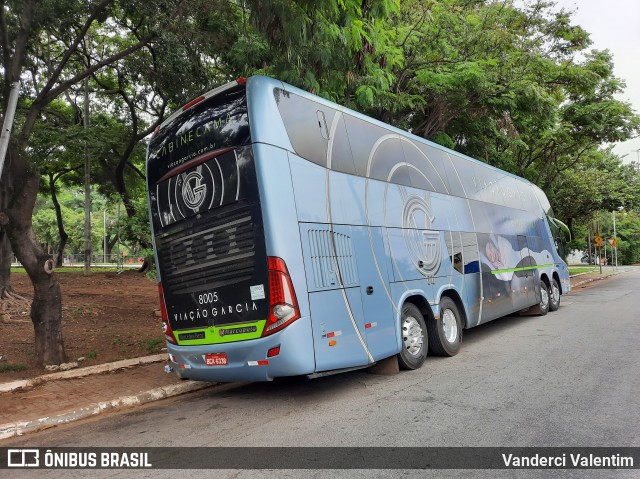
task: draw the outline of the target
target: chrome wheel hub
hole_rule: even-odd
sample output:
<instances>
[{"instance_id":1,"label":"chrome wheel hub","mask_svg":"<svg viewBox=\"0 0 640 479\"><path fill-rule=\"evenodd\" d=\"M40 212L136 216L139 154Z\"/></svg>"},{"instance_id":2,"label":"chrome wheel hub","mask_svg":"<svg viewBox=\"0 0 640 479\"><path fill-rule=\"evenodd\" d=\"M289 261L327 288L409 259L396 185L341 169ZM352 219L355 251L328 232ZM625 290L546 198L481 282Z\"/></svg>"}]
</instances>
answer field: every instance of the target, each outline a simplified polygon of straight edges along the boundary
<instances>
[{"instance_id":1,"label":"chrome wheel hub","mask_svg":"<svg viewBox=\"0 0 640 479\"><path fill-rule=\"evenodd\" d=\"M547 307L549 302L549 294L547 289L545 288L541 288L541 300L540 305L543 309Z\"/></svg>"},{"instance_id":2,"label":"chrome wheel hub","mask_svg":"<svg viewBox=\"0 0 640 479\"><path fill-rule=\"evenodd\" d=\"M414 357L420 355L423 347L424 334L419 322L414 317L408 316L403 319L402 329L404 346L407 352Z\"/></svg>"},{"instance_id":3,"label":"chrome wheel hub","mask_svg":"<svg viewBox=\"0 0 640 479\"><path fill-rule=\"evenodd\" d=\"M555 280L552 286L552 300L554 304L558 302L560 297L560 291L558 286Z\"/></svg>"},{"instance_id":4,"label":"chrome wheel hub","mask_svg":"<svg viewBox=\"0 0 640 479\"><path fill-rule=\"evenodd\" d=\"M455 315L451 309L445 309L442 313L442 320L443 328L446 340L450 343L454 343L458 337L458 326Z\"/></svg>"}]
</instances>

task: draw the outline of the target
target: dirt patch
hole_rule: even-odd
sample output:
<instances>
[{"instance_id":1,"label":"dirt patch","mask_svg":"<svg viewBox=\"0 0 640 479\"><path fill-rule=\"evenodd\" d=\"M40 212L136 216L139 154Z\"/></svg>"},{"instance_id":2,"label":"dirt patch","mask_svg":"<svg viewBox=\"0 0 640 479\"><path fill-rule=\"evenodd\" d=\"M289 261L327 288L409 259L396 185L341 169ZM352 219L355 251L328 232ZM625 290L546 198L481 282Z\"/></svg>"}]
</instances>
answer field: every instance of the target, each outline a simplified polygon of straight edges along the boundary
<instances>
[{"instance_id":1,"label":"dirt patch","mask_svg":"<svg viewBox=\"0 0 640 479\"><path fill-rule=\"evenodd\" d=\"M157 284L139 272L131 270L119 274L95 272L86 277L81 271L56 273L61 286L62 294L63 323L62 327L64 343L68 361L76 361L83 356L80 367L160 353L165 346L161 329L161 319L155 314L159 307ZM31 283L26 273L12 273L12 282L15 292L29 299L29 303L23 308L12 307L2 315L0 345L0 382L33 377L48 372L36 365L34 350L34 331L29 315L30 301L34 294Z\"/></svg>"}]
</instances>

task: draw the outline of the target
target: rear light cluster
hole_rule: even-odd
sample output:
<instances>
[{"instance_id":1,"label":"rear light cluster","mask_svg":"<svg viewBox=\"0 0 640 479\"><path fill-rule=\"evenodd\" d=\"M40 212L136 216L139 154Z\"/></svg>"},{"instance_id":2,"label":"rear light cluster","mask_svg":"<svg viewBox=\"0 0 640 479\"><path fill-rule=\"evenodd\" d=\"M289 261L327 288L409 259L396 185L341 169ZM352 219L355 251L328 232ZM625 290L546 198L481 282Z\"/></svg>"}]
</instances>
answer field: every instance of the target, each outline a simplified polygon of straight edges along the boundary
<instances>
[{"instance_id":1,"label":"rear light cluster","mask_svg":"<svg viewBox=\"0 0 640 479\"><path fill-rule=\"evenodd\" d=\"M162 321L162 326L163 332L167 341L173 344L177 345L177 341L171 328L169 323L165 300L164 299L163 288L162 283L158 283L160 302Z\"/></svg>"},{"instance_id":2,"label":"rear light cluster","mask_svg":"<svg viewBox=\"0 0 640 479\"><path fill-rule=\"evenodd\" d=\"M267 320L262 336L267 336L281 330L299 318L300 314L298 305L291 279L285 263L281 258L273 257L268 257L269 304L270 304Z\"/></svg>"},{"instance_id":3,"label":"rear light cluster","mask_svg":"<svg viewBox=\"0 0 640 479\"><path fill-rule=\"evenodd\" d=\"M281 258L273 257L268 257L269 304L269 312L264 330L262 334L263 337L270 335L281 330L296 320L300 318L300 314L298 305L291 279L285 263ZM163 327L163 331L168 342L177 345L178 343L169 323L162 283L158 283ZM269 358L279 354L279 346L269 351Z\"/></svg>"},{"instance_id":4,"label":"rear light cluster","mask_svg":"<svg viewBox=\"0 0 640 479\"><path fill-rule=\"evenodd\" d=\"M200 97L194 99L189 102L182 107L182 110L185 111L192 107L198 103L204 100L205 98L204 96L200 96Z\"/></svg>"}]
</instances>

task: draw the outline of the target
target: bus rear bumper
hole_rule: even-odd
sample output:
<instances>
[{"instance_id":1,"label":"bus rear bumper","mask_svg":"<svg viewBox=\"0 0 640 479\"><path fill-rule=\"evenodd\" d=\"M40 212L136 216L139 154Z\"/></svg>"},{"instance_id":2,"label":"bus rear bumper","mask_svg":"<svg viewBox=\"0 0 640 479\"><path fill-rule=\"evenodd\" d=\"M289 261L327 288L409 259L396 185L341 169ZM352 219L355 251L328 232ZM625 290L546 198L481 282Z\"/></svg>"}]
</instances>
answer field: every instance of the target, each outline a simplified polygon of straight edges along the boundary
<instances>
[{"instance_id":1,"label":"bus rear bumper","mask_svg":"<svg viewBox=\"0 0 640 479\"><path fill-rule=\"evenodd\" d=\"M283 330L270 336L257 339L230 343L192 346L179 346L167 343L170 362L180 377L194 380L220 382L251 381L269 381L276 377L312 374L315 369L315 362L310 317L304 317L297 320ZM207 366L205 360L206 354L225 353L228 365ZM280 353L272 357L267 357L267 351L280 346Z\"/></svg>"}]
</instances>

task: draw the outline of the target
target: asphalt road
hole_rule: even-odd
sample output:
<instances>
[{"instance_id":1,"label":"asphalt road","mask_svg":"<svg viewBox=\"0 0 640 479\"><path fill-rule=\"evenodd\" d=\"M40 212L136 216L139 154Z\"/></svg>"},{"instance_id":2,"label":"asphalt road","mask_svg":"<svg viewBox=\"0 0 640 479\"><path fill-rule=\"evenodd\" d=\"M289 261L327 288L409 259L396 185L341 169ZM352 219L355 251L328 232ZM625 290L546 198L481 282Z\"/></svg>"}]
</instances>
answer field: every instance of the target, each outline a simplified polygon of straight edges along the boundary
<instances>
[{"instance_id":1,"label":"asphalt road","mask_svg":"<svg viewBox=\"0 0 640 479\"><path fill-rule=\"evenodd\" d=\"M591 287L563 297L561 309L544 317L506 317L465 332L462 353L452 358L429 358L421 370L385 377L357 371L313 380L299 378L263 383L224 385L137 409L47 431L0 445L13 446L182 446L469 446L640 447L640 267L631 271L597 283ZM628 471L586 470L542 471L382 471L304 471L305 477L595 477L640 477L640 469ZM191 471L180 472L178 477L299 477L303 471ZM91 471L91 477L176 477L176 471L131 471ZM39 471L39 477L86 477L89 471ZM14 473L9 477L34 477Z\"/></svg>"}]
</instances>

